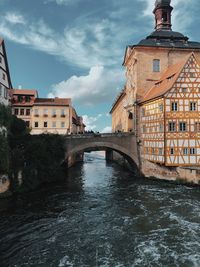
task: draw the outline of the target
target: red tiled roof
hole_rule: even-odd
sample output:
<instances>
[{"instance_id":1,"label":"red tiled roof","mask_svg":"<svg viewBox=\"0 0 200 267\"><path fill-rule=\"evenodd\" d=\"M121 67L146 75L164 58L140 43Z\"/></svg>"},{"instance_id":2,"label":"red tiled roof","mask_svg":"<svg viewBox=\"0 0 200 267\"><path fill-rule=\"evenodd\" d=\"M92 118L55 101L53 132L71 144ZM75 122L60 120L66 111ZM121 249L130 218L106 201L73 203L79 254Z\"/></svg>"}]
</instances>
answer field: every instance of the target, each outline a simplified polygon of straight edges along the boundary
<instances>
[{"instance_id":1,"label":"red tiled roof","mask_svg":"<svg viewBox=\"0 0 200 267\"><path fill-rule=\"evenodd\" d=\"M33 90L25 89L11 89L10 91L11 95L34 95L36 98L38 95L38 94L37 90L31 89Z\"/></svg>"},{"instance_id":2,"label":"red tiled roof","mask_svg":"<svg viewBox=\"0 0 200 267\"><path fill-rule=\"evenodd\" d=\"M69 98L36 98L34 104L34 105L38 105L39 107L39 105L54 106L70 106L71 104L71 99Z\"/></svg>"},{"instance_id":3,"label":"red tiled roof","mask_svg":"<svg viewBox=\"0 0 200 267\"><path fill-rule=\"evenodd\" d=\"M161 97L172 88L172 87L178 78L182 70L189 59L193 53L191 53L186 59L178 63L171 66L165 71L161 77L161 79L155 83L155 85L148 91L147 92L139 102L140 103L142 103L150 100L153 99Z\"/></svg>"}]
</instances>

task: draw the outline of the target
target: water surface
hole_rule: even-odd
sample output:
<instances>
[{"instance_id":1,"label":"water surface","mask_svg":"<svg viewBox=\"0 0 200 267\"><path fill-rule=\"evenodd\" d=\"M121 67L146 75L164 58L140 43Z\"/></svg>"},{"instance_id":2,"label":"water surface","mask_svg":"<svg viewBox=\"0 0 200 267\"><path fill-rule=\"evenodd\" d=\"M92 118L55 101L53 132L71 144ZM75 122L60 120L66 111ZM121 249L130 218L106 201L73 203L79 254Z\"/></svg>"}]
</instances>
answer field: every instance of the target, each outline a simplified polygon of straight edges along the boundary
<instances>
[{"instance_id":1,"label":"water surface","mask_svg":"<svg viewBox=\"0 0 200 267\"><path fill-rule=\"evenodd\" d=\"M93 158L89 156L84 164L79 164L71 168L66 181L51 185L38 191L0 202L0 267L36 266L47 267L53 266L58 267L93 267L100 266L119 267L164 266L171 267L176 266L187 267L200 267L200 189L171 183L138 178L129 172L114 164L107 164L102 158Z\"/></svg>"}]
</instances>

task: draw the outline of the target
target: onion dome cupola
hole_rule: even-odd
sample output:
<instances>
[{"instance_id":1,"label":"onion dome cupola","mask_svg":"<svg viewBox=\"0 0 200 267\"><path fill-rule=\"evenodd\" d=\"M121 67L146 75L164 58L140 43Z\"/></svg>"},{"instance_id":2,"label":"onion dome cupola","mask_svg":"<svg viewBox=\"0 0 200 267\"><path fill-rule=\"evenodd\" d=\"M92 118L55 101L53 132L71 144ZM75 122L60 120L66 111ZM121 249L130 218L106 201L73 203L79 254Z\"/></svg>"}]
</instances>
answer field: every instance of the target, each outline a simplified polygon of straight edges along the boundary
<instances>
[{"instance_id":1,"label":"onion dome cupola","mask_svg":"<svg viewBox=\"0 0 200 267\"><path fill-rule=\"evenodd\" d=\"M155 5L154 11L153 12L155 15L155 29L158 30L166 30L171 31L171 13L173 9L170 4L171 4L171 0L156 0Z\"/></svg>"}]
</instances>

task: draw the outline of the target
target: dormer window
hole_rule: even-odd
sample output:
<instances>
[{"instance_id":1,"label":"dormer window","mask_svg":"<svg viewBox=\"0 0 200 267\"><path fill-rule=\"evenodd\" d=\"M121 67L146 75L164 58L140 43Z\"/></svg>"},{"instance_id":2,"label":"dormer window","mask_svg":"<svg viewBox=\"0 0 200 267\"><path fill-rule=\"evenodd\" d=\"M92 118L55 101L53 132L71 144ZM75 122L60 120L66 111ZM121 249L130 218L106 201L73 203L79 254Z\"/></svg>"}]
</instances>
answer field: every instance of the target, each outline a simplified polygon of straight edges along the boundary
<instances>
[{"instance_id":1,"label":"dormer window","mask_svg":"<svg viewBox=\"0 0 200 267\"><path fill-rule=\"evenodd\" d=\"M154 59L153 62L153 72L160 72L160 60L158 59Z\"/></svg>"}]
</instances>

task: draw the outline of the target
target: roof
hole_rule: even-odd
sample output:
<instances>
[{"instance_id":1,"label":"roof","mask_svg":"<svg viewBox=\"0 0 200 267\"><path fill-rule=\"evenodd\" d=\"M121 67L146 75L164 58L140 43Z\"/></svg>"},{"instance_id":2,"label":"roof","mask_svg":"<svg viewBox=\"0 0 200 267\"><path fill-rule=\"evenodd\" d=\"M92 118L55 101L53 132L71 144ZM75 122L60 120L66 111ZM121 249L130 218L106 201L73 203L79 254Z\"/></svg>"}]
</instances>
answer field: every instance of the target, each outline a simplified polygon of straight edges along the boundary
<instances>
[{"instance_id":1,"label":"roof","mask_svg":"<svg viewBox=\"0 0 200 267\"><path fill-rule=\"evenodd\" d=\"M126 94L125 91L125 87L119 94L116 98L114 102L110 111L110 114L112 114L112 113L119 102Z\"/></svg>"},{"instance_id":2,"label":"roof","mask_svg":"<svg viewBox=\"0 0 200 267\"><path fill-rule=\"evenodd\" d=\"M70 106L71 104L71 98L59 98L55 97L57 98L36 98L34 104L34 105L41 106Z\"/></svg>"},{"instance_id":3,"label":"roof","mask_svg":"<svg viewBox=\"0 0 200 267\"><path fill-rule=\"evenodd\" d=\"M126 48L123 64L121 65L125 65L128 48L132 49L136 48L145 47L166 48L174 49L175 48L181 49L200 50L200 42L188 41L188 37L178 32L167 30L156 30L146 37L146 39L141 40L138 44L134 45L128 45Z\"/></svg>"},{"instance_id":4,"label":"roof","mask_svg":"<svg viewBox=\"0 0 200 267\"><path fill-rule=\"evenodd\" d=\"M5 46L4 40L0 38L0 44L2 47L4 54L5 63L7 72L8 81L9 85L9 89L12 89L12 84L10 74L8 62L6 51Z\"/></svg>"},{"instance_id":5,"label":"roof","mask_svg":"<svg viewBox=\"0 0 200 267\"><path fill-rule=\"evenodd\" d=\"M32 90L26 89L11 89L10 91L11 95L33 95L37 97L38 95L38 94L37 90L33 89Z\"/></svg>"},{"instance_id":6,"label":"roof","mask_svg":"<svg viewBox=\"0 0 200 267\"><path fill-rule=\"evenodd\" d=\"M188 41L189 38L181 33L169 30L157 30L153 32L150 35L146 37L146 39L141 40L138 44L133 46L133 47L140 46L161 47L173 48L192 49L200 49L200 42L198 42Z\"/></svg>"},{"instance_id":7,"label":"roof","mask_svg":"<svg viewBox=\"0 0 200 267\"><path fill-rule=\"evenodd\" d=\"M147 92L139 102L141 103L157 98L161 97L167 92L171 89L174 84L179 76L180 73L184 67L188 60L192 55L195 55L192 52L186 59L178 63L171 66L164 72L159 81L157 81L153 87L148 91Z\"/></svg>"}]
</instances>

